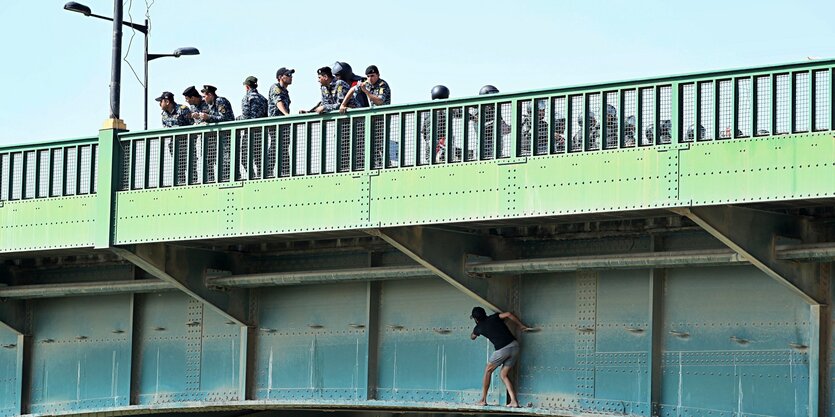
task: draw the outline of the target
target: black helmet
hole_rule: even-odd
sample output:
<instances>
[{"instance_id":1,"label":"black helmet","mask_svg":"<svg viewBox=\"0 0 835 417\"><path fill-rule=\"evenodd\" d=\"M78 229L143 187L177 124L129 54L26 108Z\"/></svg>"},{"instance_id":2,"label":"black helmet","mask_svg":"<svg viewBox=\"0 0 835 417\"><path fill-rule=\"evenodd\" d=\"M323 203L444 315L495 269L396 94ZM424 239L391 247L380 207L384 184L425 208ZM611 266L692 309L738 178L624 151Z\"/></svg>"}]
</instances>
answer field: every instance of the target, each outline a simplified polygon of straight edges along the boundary
<instances>
[{"instance_id":1,"label":"black helmet","mask_svg":"<svg viewBox=\"0 0 835 417\"><path fill-rule=\"evenodd\" d=\"M479 95L494 94L499 93L499 91L495 86L491 85L484 85L479 91Z\"/></svg>"},{"instance_id":2,"label":"black helmet","mask_svg":"<svg viewBox=\"0 0 835 417\"><path fill-rule=\"evenodd\" d=\"M353 74L351 66L345 62L340 62L338 61L333 64L332 70L333 74L343 80L349 80L353 78Z\"/></svg>"},{"instance_id":3,"label":"black helmet","mask_svg":"<svg viewBox=\"0 0 835 417\"><path fill-rule=\"evenodd\" d=\"M432 88L431 93L431 100L440 99L445 99L449 98L450 93L449 89L445 86L441 85L437 85Z\"/></svg>"}]
</instances>

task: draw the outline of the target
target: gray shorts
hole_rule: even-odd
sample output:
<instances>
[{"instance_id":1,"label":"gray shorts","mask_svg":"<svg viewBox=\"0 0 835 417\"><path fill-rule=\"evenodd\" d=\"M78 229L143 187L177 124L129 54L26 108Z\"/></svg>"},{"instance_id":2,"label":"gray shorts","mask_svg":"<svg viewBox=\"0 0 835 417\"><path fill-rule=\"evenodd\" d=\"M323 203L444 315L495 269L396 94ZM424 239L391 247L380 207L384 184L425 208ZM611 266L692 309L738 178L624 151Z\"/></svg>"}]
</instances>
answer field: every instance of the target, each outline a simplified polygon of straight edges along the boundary
<instances>
[{"instance_id":1,"label":"gray shorts","mask_svg":"<svg viewBox=\"0 0 835 417\"><path fill-rule=\"evenodd\" d=\"M501 365L506 367L510 367L514 366L519 355L520 348L517 341L514 341L504 347L493 352L490 357L488 362L496 366Z\"/></svg>"}]
</instances>

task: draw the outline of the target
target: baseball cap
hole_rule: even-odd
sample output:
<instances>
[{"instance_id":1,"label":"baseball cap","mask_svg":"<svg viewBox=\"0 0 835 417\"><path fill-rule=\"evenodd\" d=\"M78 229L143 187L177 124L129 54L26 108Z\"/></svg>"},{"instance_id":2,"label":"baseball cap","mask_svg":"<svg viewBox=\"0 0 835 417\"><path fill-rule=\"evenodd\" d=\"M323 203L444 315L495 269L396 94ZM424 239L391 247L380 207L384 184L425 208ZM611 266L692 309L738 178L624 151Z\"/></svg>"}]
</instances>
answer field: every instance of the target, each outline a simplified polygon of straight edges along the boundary
<instances>
[{"instance_id":1,"label":"baseball cap","mask_svg":"<svg viewBox=\"0 0 835 417\"><path fill-rule=\"evenodd\" d=\"M290 69L283 67L282 67L277 70L276 77L277 78L284 75L288 76L292 76L293 75L295 71L294 69Z\"/></svg>"},{"instance_id":2,"label":"baseball cap","mask_svg":"<svg viewBox=\"0 0 835 417\"><path fill-rule=\"evenodd\" d=\"M165 99L171 100L172 101L174 100L174 96L173 93L166 91L164 91L160 96L155 99L155 101L160 102Z\"/></svg>"}]
</instances>

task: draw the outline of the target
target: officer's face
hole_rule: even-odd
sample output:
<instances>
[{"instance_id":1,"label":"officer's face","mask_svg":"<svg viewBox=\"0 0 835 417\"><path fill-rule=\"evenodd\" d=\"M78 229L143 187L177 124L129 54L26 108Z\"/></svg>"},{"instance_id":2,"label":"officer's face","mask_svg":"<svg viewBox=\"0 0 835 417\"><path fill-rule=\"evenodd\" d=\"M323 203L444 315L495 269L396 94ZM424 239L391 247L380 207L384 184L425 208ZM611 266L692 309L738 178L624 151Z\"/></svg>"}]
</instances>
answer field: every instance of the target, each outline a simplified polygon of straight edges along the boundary
<instances>
[{"instance_id":1,"label":"officer's face","mask_svg":"<svg viewBox=\"0 0 835 417\"><path fill-rule=\"evenodd\" d=\"M168 111L173 107L173 104L171 100L167 99L164 99L160 101L160 105L161 109Z\"/></svg>"},{"instance_id":2,"label":"officer's face","mask_svg":"<svg viewBox=\"0 0 835 417\"><path fill-rule=\"evenodd\" d=\"M185 99L188 104L192 105L196 105L200 103L200 97L198 96L186 96Z\"/></svg>"},{"instance_id":3,"label":"officer's face","mask_svg":"<svg viewBox=\"0 0 835 417\"><path fill-rule=\"evenodd\" d=\"M320 84L320 85L325 86L329 84L329 77L328 77L325 75L318 75L318 80Z\"/></svg>"},{"instance_id":4,"label":"officer's face","mask_svg":"<svg viewBox=\"0 0 835 417\"><path fill-rule=\"evenodd\" d=\"M368 82L373 83L371 84L376 83L379 78L379 74L375 73L370 73L366 74L368 81Z\"/></svg>"},{"instance_id":5,"label":"officer's face","mask_svg":"<svg viewBox=\"0 0 835 417\"><path fill-rule=\"evenodd\" d=\"M204 93L203 96L204 100L209 104L213 104L215 100L215 96L213 94L209 93Z\"/></svg>"},{"instance_id":6,"label":"officer's face","mask_svg":"<svg viewBox=\"0 0 835 417\"><path fill-rule=\"evenodd\" d=\"M291 75L282 75L280 81L284 83L285 85L289 85L292 84L293 77L292 73Z\"/></svg>"}]
</instances>

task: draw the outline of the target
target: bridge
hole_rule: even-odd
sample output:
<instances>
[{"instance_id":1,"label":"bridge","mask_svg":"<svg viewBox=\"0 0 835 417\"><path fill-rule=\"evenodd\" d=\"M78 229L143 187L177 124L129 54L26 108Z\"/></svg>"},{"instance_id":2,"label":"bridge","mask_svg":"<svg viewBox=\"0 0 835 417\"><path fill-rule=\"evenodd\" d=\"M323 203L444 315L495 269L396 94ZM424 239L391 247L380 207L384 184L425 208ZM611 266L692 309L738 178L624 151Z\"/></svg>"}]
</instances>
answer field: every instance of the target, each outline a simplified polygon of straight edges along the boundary
<instances>
[{"instance_id":1,"label":"bridge","mask_svg":"<svg viewBox=\"0 0 835 417\"><path fill-rule=\"evenodd\" d=\"M466 414L684 416L832 416L832 264L835 259L835 152L833 75L835 60L809 62L379 107L341 114L305 115L136 132L103 129L95 136L0 148L0 416L112 416L203 412L222 417L262 413L273 415L457 415ZM523 408L508 410L501 381L493 380L487 408L473 406L480 395L480 378L491 349L485 340L469 341L473 305L516 313L537 331L519 334L523 353L513 375Z\"/></svg>"}]
</instances>

